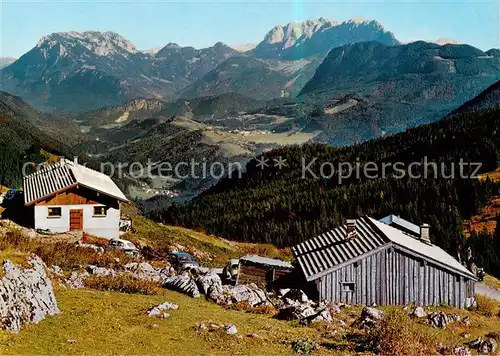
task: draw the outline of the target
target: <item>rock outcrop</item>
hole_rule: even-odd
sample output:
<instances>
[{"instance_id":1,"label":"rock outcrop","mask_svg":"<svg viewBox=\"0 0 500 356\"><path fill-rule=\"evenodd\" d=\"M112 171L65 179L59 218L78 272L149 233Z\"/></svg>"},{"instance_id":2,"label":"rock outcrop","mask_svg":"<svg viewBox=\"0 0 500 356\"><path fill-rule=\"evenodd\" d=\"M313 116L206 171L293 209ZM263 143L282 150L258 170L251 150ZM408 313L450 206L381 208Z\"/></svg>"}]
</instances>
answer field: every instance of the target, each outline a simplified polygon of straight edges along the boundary
<instances>
[{"instance_id":1,"label":"rock outcrop","mask_svg":"<svg viewBox=\"0 0 500 356\"><path fill-rule=\"evenodd\" d=\"M36 256L29 258L30 268L23 269L15 265L10 261L4 261L3 266L4 275L0 280L0 327L5 330L17 332L26 324L33 323L37 323L44 319L47 315L54 315L59 313L59 311L53 290L52 284L46 273L44 263Z\"/></svg>"},{"instance_id":2,"label":"rock outcrop","mask_svg":"<svg viewBox=\"0 0 500 356\"><path fill-rule=\"evenodd\" d=\"M192 297L199 297L200 293L197 285L195 281L186 273L184 274L170 277L166 278L163 284L166 288L178 291Z\"/></svg>"}]
</instances>

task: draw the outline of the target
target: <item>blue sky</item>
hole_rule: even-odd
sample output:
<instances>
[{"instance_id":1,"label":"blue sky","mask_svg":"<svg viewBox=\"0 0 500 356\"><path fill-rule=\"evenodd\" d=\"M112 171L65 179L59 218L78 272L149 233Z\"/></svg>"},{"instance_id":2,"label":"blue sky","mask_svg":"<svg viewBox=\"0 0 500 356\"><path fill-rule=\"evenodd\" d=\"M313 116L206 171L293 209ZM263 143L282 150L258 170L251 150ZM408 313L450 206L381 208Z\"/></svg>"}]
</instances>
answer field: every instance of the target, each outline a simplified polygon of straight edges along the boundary
<instances>
[{"instance_id":1,"label":"blue sky","mask_svg":"<svg viewBox=\"0 0 500 356\"><path fill-rule=\"evenodd\" d=\"M170 42L197 47L206 47L220 41L230 45L259 42L273 26L322 16L341 21L356 17L378 20L401 41L426 40L442 37L451 38L461 43L468 43L484 50L494 47L500 48L500 0L478 1L434 1L430 0L412 1L284 1L262 0L249 2L235 1L112 1L36 1L0 0L1 19L0 56L19 56L33 48L41 37L52 32L98 30L112 30L131 40L140 50L163 46Z\"/></svg>"}]
</instances>

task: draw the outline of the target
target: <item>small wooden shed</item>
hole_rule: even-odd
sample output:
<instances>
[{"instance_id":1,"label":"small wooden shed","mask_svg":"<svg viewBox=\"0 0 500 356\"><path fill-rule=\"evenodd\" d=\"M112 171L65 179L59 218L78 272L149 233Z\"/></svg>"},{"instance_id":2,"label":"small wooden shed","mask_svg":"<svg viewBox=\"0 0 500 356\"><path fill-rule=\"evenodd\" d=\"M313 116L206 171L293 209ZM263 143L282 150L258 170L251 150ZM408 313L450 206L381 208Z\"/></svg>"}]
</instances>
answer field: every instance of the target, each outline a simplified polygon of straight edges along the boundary
<instances>
[{"instance_id":1,"label":"small wooden shed","mask_svg":"<svg viewBox=\"0 0 500 356\"><path fill-rule=\"evenodd\" d=\"M406 305L412 303L422 306L444 304L460 308L470 307L474 300L476 276L441 248L431 243L429 236L429 226L425 224L420 227L418 236L396 228L393 219L382 222L366 216L356 220L348 220L346 225L337 228L293 247L292 251L307 281L315 285L320 300L328 300L350 304L365 305Z\"/></svg>"},{"instance_id":2,"label":"small wooden shed","mask_svg":"<svg viewBox=\"0 0 500 356\"><path fill-rule=\"evenodd\" d=\"M292 264L278 259L273 259L256 255L248 255L239 259L239 270L236 284L243 284L254 283L261 286L267 286L271 283L288 274L293 270Z\"/></svg>"}]
</instances>

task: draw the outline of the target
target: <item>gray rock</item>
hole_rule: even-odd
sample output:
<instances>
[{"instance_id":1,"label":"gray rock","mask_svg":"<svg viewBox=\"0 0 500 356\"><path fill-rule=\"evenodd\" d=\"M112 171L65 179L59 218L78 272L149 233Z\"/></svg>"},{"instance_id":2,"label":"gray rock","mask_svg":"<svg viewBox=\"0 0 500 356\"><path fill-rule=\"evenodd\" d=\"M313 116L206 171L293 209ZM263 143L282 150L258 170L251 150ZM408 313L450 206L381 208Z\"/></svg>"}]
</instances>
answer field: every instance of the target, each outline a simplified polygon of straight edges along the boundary
<instances>
[{"instance_id":1,"label":"gray rock","mask_svg":"<svg viewBox=\"0 0 500 356\"><path fill-rule=\"evenodd\" d=\"M205 268L197 267L199 268L192 268L190 272L194 275L194 279L201 293L206 295L208 298L212 293L215 296L219 295L223 293L222 282L220 277L209 269Z\"/></svg>"},{"instance_id":2,"label":"gray rock","mask_svg":"<svg viewBox=\"0 0 500 356\"><path fill-rule=\"evenodd\" d=\"M59 276L63 276L64 274L64 273L61 267L57 266L58 265L53 265L52 267L51 265L50 272L51 272L55 275Z\"/></svg>"},{"instance_id":3,"label":"gray rock","mask_svg":"<svg viewBox=\"0 0 500 356\"><path fill-rule=\"evenodd\" d=\"M374 320L379 320L383 318L384 314L383 312L379 310L374 307L364 307L362 311L361 316L363 318L368 318Z\"/></svg>"},{"instance_id":4,"label":"gray rock","mask_svg":"<svg viewBox=\"0 0 500 356\"><path fill-rule=\"evenodd\" d=\"M481 342L481 343L478 348L478 352L482 354L492 354L496 352L497 348L497 342L494 338L490 337Z\"/></svg>"},{"instance_id":5,"label":"gray rock","mask_svg":"<svg viewBox=\"0 0 500 356\"><path fill-rule=\"evenodd\" d=\"M368 327L372 327L376 325L377 321L383 318L384 314L383 312L379 310L374 307L364 307L359 318L358 319L355 323L360 328Z\"/></svg>"},{"instance_id":6,"label":"gray rock","mask_svg":"<svg viewBox=\"0 0 500 356\"><path fill-rule=\"evenodd\" d=\"M155 282L162 283L170 276L169 267L159 268L154 268L151 264L144 262L139 263L130 263L125 265L124 269L132 274L133 277L138 279L151 281Z\"/></svg>"},{"instance_id":7,"label":"gray rock","mask_svg":"<svg viewBox=\"0 0 500 356\"><path fill-rule=\"evenodd\" d=\"M163 283L164 287L181 292L192 297L200 297L200 293L197 285L195 281L187 274L178 275L166 278Z\"/></svg>"},{"instance_id":8,"label":"gray rock","mask_svg":"<svg viewBox=\"0 0 500 356\"><path fill-rule=\"evenodd\" d=\"M417 306L413 311L410 316L417 318L422 318L426 316L427 314L422 306Z\"/></svg>"},{"instance_id":9,"label":"gray rock","mask_svg":"<svg viewBox=\"0 0 500 356\"><path fill-rule=\"evenodd\" d=\"M172 302L165 301L165 302L157 306L158 309L163 310L176 310L179 308L177 304Z\"/></svg>"},{"instance_id":10,"label":"gray rock","mask_svg":"<svg viewBox=\"0 0 500 356\"><path fill-rule=\"evenodd\" d=\"M433 312L428 314L427 317L427 323L432 326L435 327L445 329L448 324L451 323L459 322L462 320L460 316L456 314L448 314L448 315L441 311L442 312ZM470 325L470 319L466 319L465 323Z\"/></svg>"},{"instance_id":11,"label":"gray rock","mask_svg":"<svg viewBox=\"0 0 500 356\"><path fill-rule=\"evenodd\" d=\"M472 323L469 316L465 316L462 320L462 322L465 326L469 327L472 326Z\"/></svg>"},{"instance_id":12,"label":"gray rock","mask_svg":"<svg viewBox=\"0 0 500 356\"><path fill-rule=\"evenodd\" d=\"M309 318L315 316L317 313L315 309L311 305L307 304L301 304L299 305L292 305L281 308L276 316L277 319L284 320L301 320Z\"/></svg>"},{"instance_id":13,"label":"gray rock","mask_svg":"<svg viewBox=\"0 0 500 356\"><path fill-rule=\"evenodd\" d=\"M3 264L4 275L0 280L0 325L3 329L17 333L26 324L33 323L37 323L44 319L47 315L54 315L60 313L54 294L52 284L45 271L45 266L39 257L33 256L28 261L32 267L27 269L22 269L16 266L10 261L6 260Z\"/></svg>"},{"instance_id":14,"label":"gray rock","mask_svg":"<svg viewBox=\"0 0 500 356\"><path fill-rule=\"evenodd\" d=\"M232 303L236 303L246 301L253 307L260 304L267 302L267 297L265 292L254 284L253 283L248 285L240 285L234 286L224 285L222 289L223 289L223 294L229 296Z\"/></svg>"},{"instance_id":15,"label":"gray rock","mask_svg":"<svg viewBox=\"0 0 500 356\"><path fill-rule=\"evenodd\" d=\"M295 301L301 303L306 303L310 300L309 299L305 293L302 290L298 289L292 289L286 293L283 297L285 299L292 300L290 301Z\"/></svg>"},{"instance_id":16,"label":"gray rock","mask_svg":"<svg viewBox=\"0 0 500 356\"><path fill-rule=\"evenodd\" d=\"M237 330L236 326L233 324L228 324L230 325L226 326L225 330L227 334L232 335L236 335L238 331Z\"/></svg>"},{"instance_id":17,"label":"gray rock","mask_svg":"<svg viewBox=\"0 0 500 356\"><path fill-rule=\"evenodd\" d=\"M66 284L71 288L76 289L85 288L84 281L89 275L89 273L85 271L83 272L73 271L70 276L66 281Z\"/></svg>"},{"instance_id":18,"label":"gray rock","mask_svg":"<svg viewBox=\"0 0 500 356\"><path fill-rule=\"evenodd\" d=\"M456 356L471 356L471 352L467 347L463 346L456 346L453 350L453 354Z\"/></svg>"}]
</instances>

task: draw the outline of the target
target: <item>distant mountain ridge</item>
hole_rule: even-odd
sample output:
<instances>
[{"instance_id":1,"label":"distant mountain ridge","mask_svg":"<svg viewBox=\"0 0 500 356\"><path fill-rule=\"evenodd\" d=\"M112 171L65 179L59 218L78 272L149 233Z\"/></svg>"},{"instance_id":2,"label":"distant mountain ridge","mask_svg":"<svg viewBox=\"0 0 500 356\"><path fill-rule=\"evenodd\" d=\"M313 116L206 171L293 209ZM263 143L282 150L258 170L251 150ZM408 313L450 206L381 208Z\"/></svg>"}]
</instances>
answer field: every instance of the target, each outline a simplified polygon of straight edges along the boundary
<instances>
[{"instance_id":1,"label":"distant mountain ridge","mask_svg":"<svg viewBox=\"0 0 500 356\"><path fill-rule=\"evenodd\" d=\"M316 54L325 54L333 48L351 43L370 41L377 41L389 45L396 45L400 43L391 32L385 30L381 24L376 21L371 21L359 19L354 19L340 23L323 18L315 20L309 20L297 23L290 23L285 26L275 26L272 30L268 32L263 41L257 45L255 49L249 52L256 57L295 60L306 58Z\"/></svg>"},{"instance_id":2,"label":"distant mountain ridge","mask_svg":"<svg viewBox=\"0 0 500 356\"><path fill-rule=\"evenodd\" d=\"M348 145L368 139L402 131L421 124L438 120L500 79L500 59L468 45L439 45L422 41L396 46L388 46L378 42L367 42L350 44L331 50L312 78L302 89L300 98L314 100L321 105L328 105L332 98L352 97L354 105L340 112L327 108L325 114L311 119L306 125L307 130L323 130L322 134L317 137L318 141L336 145Z\"/></svg>"},{"instance_id":3,"label":"distant mountain ridge","mask_svg":"<svg viewBox=\"0 0 500 356\"><path fill-rule=\"evenodd\" d=\"M333 47L354 41L379 40L390 45L399 42L376 21L349 21L340 24L321 18L297 24L290 24L285 27L276 26L256 48L245 53L248 57L239 64L240 68L228 68L228 60L235 56L242 56L242 53L220 42L211 47L200 49L170 43L162 48L149 51L139 51L133 43L116 33L94 31L53 33L40 39L37 45L16 61L1 71L2 79L0 89L22 97L37 108L52 112L79 113L108 106L120 105L132 99L143 98L171 101L186 95L214 95L233 92L259 99L272 99L296 94L312 75L315 68L307 67L307 73L293 72L282 67L293 67L287 63L265 62L271 60L303 60L323 56ZM262 67L253 74L263 73L269 76L262 85L257 83L261 78L249 79L246 69L250 67ZM212 82L204 89L199 87L210 81L210 75L229 71L232 79ZM255 61L249 57L257 57L260 62ZM249 90L242 89L248 83Z\"/></svg>"},{"instance_id":4,"label":"distant mountain ridge","mask_svg":"<svg viewBox=\"0 0 500 356\"><path fill-rule=\"evenodd\" d=\"M220 43L206 49L198 50L193 48L168 45L157 52L154 56L137 50L131 42L113 32L104 32L88 31L83 33L75 32L54 33L42 38L36 46L12 64L2 70L1 89L21 96L37 107L49 111L60 110L74 112L88 111L110 105L119 105L131 99L139 97L162 99L173 99L176 91L187 86L225 60L238 52Z\"/></svg>"}]
</instances>

